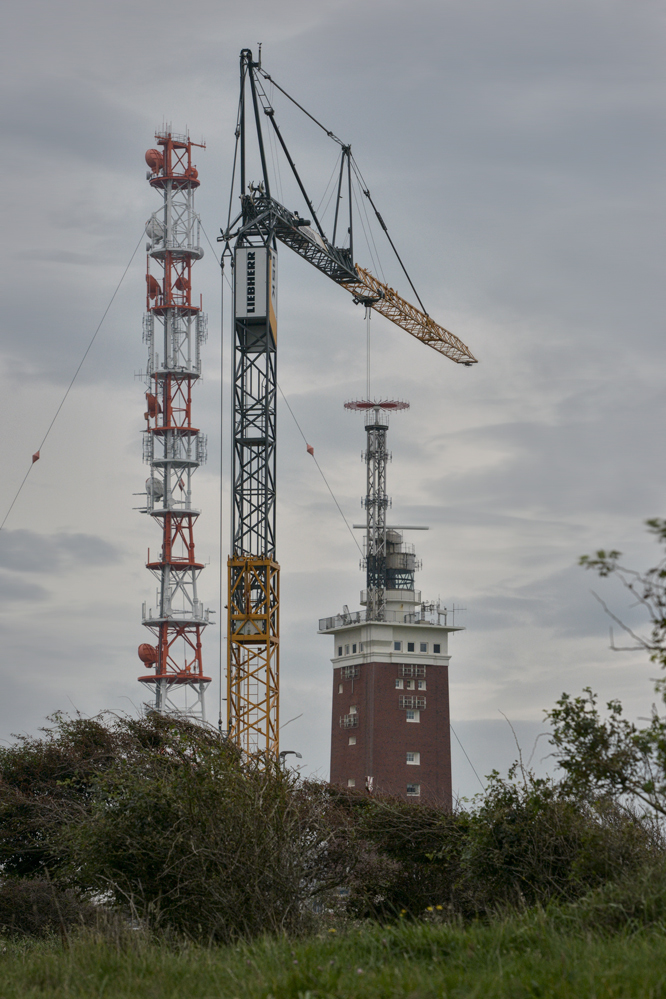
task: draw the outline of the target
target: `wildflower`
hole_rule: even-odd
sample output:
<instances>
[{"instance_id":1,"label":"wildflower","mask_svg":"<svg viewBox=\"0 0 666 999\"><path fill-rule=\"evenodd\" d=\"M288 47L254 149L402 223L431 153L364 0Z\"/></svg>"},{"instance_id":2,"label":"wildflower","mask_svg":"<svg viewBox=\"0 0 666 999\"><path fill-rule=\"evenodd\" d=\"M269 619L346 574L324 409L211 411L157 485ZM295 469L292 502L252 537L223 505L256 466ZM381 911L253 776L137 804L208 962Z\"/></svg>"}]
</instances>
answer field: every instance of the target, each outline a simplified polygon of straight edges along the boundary
<instances>
[{"instance_id":1,"label":"wildflower","mask_svg":"<svg viewBox=\"0 0 666 999\"><path fill-rule=\"evenodd\" d=\"M433 906L428 906L426 910L426 911L431 912L433 911Z\"/></svg>"},{"instance_id":2,"label":"wildflower","mask_svg":"<svg viewBox=\"0 0 666 999\"><path fill-rule=\"evenodd\" d=\"M335 933L338 931L334 928L329 928L328 932L331 933Z\"/></svg>"},{"instance_id":3,"label":"wildflower","mask_svg":"<svg viewBox=\"0 0 666 999\"><path fill-rule=\"evenodd\" d=\"M443 910L443 906L441 905L437 905L435 908L438 910Z\"/></svg>"},{"instance_id":4,"label":"wildflower","mask_svg":"<svg viewBox=\"0 0 666 999\"><path fill-rule=\"evenodd\" d=\"M359 968L357 970L357 974L359 974L359 975L364 973L363 969Z\"/></svg>"}]
</instances>

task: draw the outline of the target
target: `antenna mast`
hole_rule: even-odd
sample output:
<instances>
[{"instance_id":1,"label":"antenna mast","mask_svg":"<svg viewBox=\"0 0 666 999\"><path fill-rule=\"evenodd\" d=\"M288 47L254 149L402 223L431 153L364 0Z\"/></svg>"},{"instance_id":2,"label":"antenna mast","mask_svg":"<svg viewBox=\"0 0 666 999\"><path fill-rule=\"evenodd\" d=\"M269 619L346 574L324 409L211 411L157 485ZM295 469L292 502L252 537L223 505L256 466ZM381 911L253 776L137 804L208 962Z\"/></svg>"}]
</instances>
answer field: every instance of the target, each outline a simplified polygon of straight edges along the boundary
<instances>
[{"instance_id":1,"label":"antenna mast","mask_svg":"<svg viewBox=\"0 0 666 999\"><path fill-rule=\"evenodd\" d=\"M389 566L389 548L393 563L402 541L393 538L395 531L389 533L386 523L386 513L389 503L386 487L386 471L389 455L387 448L388 413L408 409L410 403L399 401L379 401L362 400L345 403L346 410L366 412L365 426L367 437L365 457L367 469L367 482L366 495L363 501L366 511L365 567L366 571L366 617L368 621L385 621L386 589L394 589L394 581L388 578L395 566Z\"/></svg>"},{"instance_id":2,"label":"antenna mast","mask_svg":"<svg viewBox=\"0 0 666 999\"><path fill-rule=\"evenodd\" d=\"M200 512L192 506L191 475L206 459L206 437L192 423L192 389L201 374L200 346L206 340L206 318L199 304L191 303L191 266L204 255L200 245L200 222L193 205L194 190L199 187L198 172L192 161L192 143L188 135L178 135L168 129L156 133L157 148L146 152L149 184L162 195L162 205L147 222L147 310L144 320L144 339L148 348L144 459L151 468L146 484L146 506L142 510L159 523L163 541L157 558L148 557L147 566L158 582L156 610L143 608L143 623L157 641L139 645L139 659L155 672L138 677L140 682L154 687L156 711L205 721L204 692L211 678L203 674L201 635L211 616L198 597L198 578L204 566L195 559L194 526ZM195 696L187 704L188 691ZM158 274L151 273L151 260Z\"/></svg>"}]
</instances>

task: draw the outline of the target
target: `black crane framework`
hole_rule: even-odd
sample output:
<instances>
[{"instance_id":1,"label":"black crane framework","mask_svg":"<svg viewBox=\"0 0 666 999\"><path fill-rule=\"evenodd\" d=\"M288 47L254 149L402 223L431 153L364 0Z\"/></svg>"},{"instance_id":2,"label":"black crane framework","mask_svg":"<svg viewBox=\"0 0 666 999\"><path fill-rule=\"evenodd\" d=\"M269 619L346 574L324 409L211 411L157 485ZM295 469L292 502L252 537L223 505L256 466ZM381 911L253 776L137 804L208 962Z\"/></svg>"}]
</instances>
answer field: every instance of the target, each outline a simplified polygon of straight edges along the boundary
<instances>
[{"instance_id":1,"label":"black crane framework","mask_svg":"<svg viewBox=\"0 0 666 999\"><path fill-rule=\"evenodd\" d=\"M471 365L476 360L464 343L428 316L367 188L349 146L340 140L275 83L247 48L240 53L240 91L231 197L238 174L241 212L231 220L231 202L226 226L218 240L224 243L223 261L231 255L234 278L234 303L232 491L232 551L228 560L227 673L227 722L229 738L250 755L278 755L279 706L279 565L276 559L277 243L282 242L354 296L354 301L381 314L456 363ZM271 84L310 118L340 147L335 210L331 240L327 237L278 126L264 82ZM420 310L354 262L354 239L352 183L358 180L420 304ZM307 207L309 219L287 208L272 196L262 121L267 119L273 155L282 153ZM253 120L261 182L248 182L247 119ZM368 612L382 603L369 600Z\"/></svg>"}]
</instances>

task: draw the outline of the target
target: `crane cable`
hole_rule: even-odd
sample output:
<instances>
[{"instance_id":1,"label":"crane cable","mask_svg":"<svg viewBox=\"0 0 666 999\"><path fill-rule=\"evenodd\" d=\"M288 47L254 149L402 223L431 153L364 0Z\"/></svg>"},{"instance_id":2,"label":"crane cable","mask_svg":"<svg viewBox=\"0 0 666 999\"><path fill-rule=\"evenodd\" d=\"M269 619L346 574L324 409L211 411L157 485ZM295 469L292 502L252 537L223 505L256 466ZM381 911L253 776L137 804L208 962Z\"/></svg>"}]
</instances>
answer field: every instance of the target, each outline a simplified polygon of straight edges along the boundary
<instances>
[{"instance_id":1,"label":"crane cable","mask_svg":"<svg viewBox=\"0 0 666 999\"><path fill-rule=\"evenodd\" d=\"M380 225L383 230L406 277L425 315L428 316L428 313L405 266L400 256L386 225L373 200L368 187L362 175L355 158L350 154L353 169L361 186L363 193L371 204Z\"/></svg>"},{"instance_id":2,"label":"crane cable","mask_svg":"<svg viewBox=\"0 0 666 999\"><path fill-rule=\"evenodd\" d=\"M306 449L313 459L326 486L339 512L342 517L353 540L363 557L363 551L356 538L349 523L342 510L314 453L314 448L309 444L295 415L281 387L278 382L278 388L287 407L306 445Z\"/></svg>"},{"instance_id":3,"label":"crane cable","mask_svg":"<svg viewBox=\"0 0 666 999\"><path fill-rule=\"evenodd\" d=\"M485 792L486 788L464 747L461 741L452 725L449 720L449 726L460 747L483 790Z\"/></svg>"},{"instance_id":4,"label":"crane cable","mask_svg":"<svg viewBox=\"0 0 666 999\"><path fill-rule=\"evenodd\" d=\"M142 232L129 260L86 349L75 371L56 411L45 433L37 450L32 456L31 464L25 474L0 525L0 532L4 527L6 522L20 495L34 465L40 458L42 449L65 403L104 322L144 237L144 233Z\"/></svg>"},{"instance_id":5,"label":"crane cable","mask_svg":"<svg viewBox=\"0 0 666 999\"><path fill-rule=\"evenodd\" d=\"M370 202L380 225L383 230L400 265L425 315L429 315L404 264L389 232L386 224L376 206L370 193L369 188L362 175L359 167L354 157L351 153L351 146L343 141L317 119L275 82L273 78L260 67L257 67L259 73L266 79L290 101L297 107L333 140L345 149L349 149L349 157L354 171L360 184L364 195Z\"/></svg>"},{"instance_id":6,"label":"crane cable","mask_svg":"<svg viewBox=\"0 0 666 999\"><path fill-rule=\"evenodd\" d=\"M259 73L266 79L289 100L297 107L320 128L325 132L327 136L344 148L346 144L330 130L329 130L317 119L275 82L273 78L261 68L257 67Z\"/></svg>"}]
</instances>

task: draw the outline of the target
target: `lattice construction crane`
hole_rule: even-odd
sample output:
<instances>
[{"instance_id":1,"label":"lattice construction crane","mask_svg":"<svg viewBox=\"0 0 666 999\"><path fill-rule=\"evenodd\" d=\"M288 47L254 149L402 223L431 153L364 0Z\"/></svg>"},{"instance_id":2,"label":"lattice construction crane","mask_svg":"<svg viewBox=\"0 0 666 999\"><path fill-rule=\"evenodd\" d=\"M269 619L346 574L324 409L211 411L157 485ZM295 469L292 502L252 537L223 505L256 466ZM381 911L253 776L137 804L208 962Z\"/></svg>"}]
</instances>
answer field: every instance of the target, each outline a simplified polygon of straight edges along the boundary
<instances>
[{"instance_id":1,"label":"lattice construction crane","mask_svg":"<svg viewBox=\"0 0 666 999\"><path fill-rule=\"evenodd\" d=\"M354 296L354 301L378 312L427 345L459 364L472 365L477 361L463 342L433 320L426 312L359 171L349 145L342 142L274 82L247 48L240 53L240 94L231 196L238 176L240 191L240 213L229 221L218 240L225 244L223 258L231 254L234 273L234 305L232 489L232 551L228 561L228 632L227 713L228 737L248 754L277 756L279 745L279 569L276 548L277 242L282 242ZM282 93L340 146L334 221L331 240L327 237L280 130L264 81ZM354 261L354 240L352 184L358 180L422 308L417 308ZM290 210L272 196L262 120L267 120L272 157L282 154L306 204L310 219ZM260 183L248 182L247 119L253 121L261 178ZM347 200L347 226L343 224L341 205Z\"/></svg>"}]
</instances>

